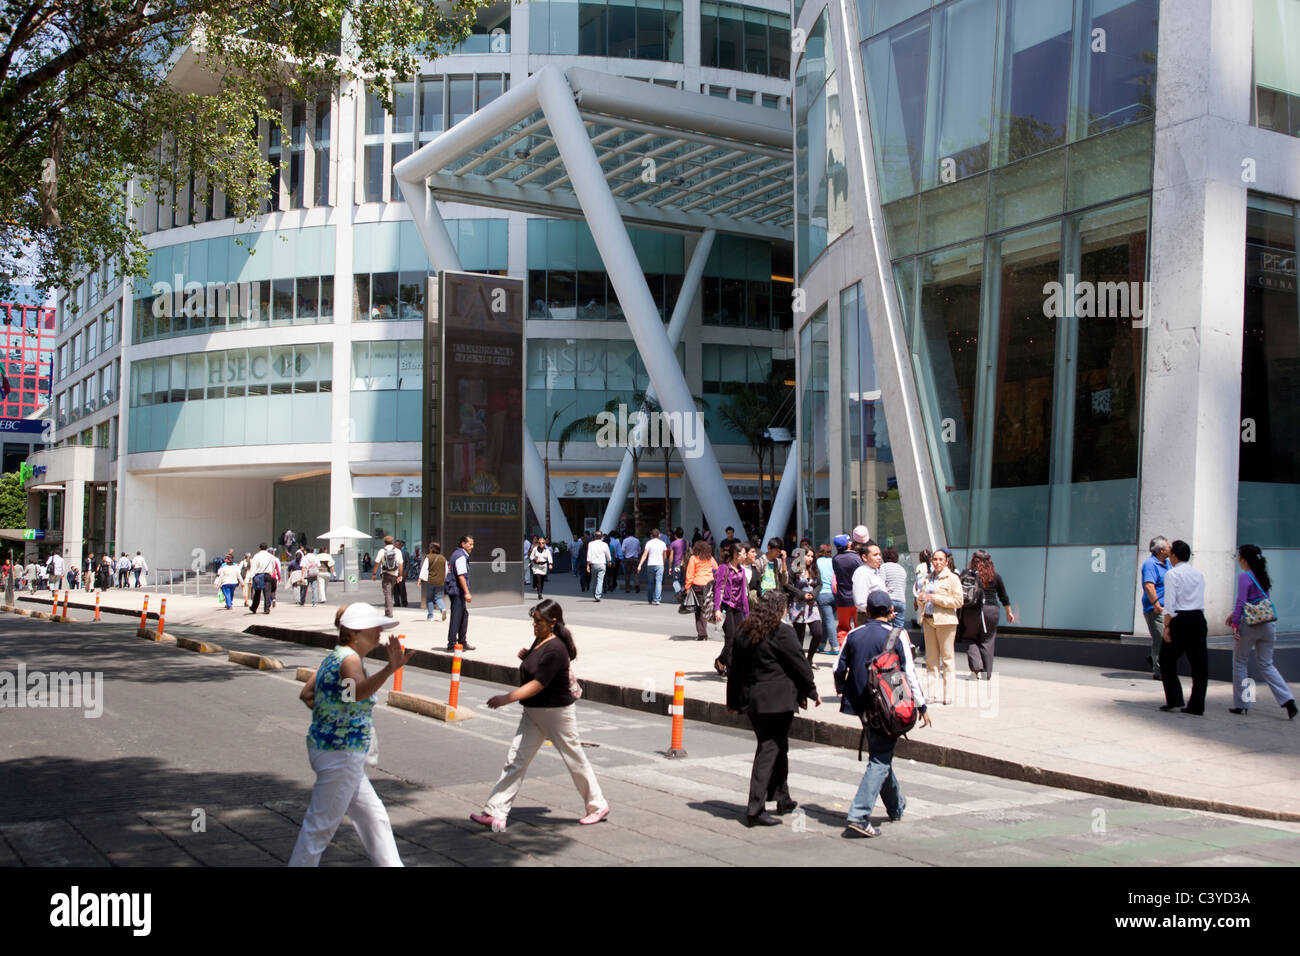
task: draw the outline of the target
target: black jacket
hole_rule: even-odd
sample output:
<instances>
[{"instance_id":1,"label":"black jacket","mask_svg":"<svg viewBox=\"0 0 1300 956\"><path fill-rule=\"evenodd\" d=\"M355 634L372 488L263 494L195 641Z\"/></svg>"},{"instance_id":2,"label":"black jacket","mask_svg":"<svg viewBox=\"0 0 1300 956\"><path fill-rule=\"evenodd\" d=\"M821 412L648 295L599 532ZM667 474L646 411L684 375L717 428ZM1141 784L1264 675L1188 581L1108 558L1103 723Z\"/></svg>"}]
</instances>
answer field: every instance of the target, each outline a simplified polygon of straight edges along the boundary
<instances>
[{"instance_id":1,"label":"black jacket","mask_svg":"<svg viewBox=\"0 0 1300 956\"><path fill-rule=\"evenodd\" d=\"M758 713L795 712L801 700L812 700L818 697L812 670L790 624L784 622L755 645L745 633L737 634L732 653L732 662L728 672L727 695L727 708L738 711L752 710Z\"/></svg>"}]
</instances>

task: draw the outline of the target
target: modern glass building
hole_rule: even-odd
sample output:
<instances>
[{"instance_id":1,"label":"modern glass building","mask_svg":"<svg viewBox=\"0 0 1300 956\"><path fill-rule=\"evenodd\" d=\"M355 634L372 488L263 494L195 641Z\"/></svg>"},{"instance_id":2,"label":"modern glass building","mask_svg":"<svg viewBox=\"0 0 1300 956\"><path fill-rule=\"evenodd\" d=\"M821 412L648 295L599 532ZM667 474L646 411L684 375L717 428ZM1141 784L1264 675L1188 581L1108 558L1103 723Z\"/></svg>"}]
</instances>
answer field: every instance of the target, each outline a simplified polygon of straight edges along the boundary
<instances>
[{"instance_id":1,"label":"modern glass building","mask_svg":"<svg viewBox=\"0 0 1300 956\"><path fill-rule=\"evenodd\" d=\"M1300 199L1300 0L1200 0L1190 4L1142 0L806 0L796 3L794 33L807 39L795 60L797 340L802 458L800 525L819 536L860 522L903 551L946 543L963 563L974 548L990 549L1026 629L1071 634L1143 633L1137 569L1154 534L1187 540L1208 583L1207 613L1213 633L1229 611L1238 543L1262 545L1279 582L1300 576L1300 434L1288 414L1300 386L1300 317L1296 294L1297 203ZM1283 631L1300 623L1300 601L1278 593Z\"/></svg>"},{"instance_id":2,"label":"modern glass building","mask_svg":"<svg viewBox=\"0 0 1300 956\"><path fill-rule=\"evenodd\" d=\"M65 549L142 550L155 568L190 568L197 548L209 556L274 538L287 527L313 535L344 524L424 548L419 522L423 308L430 263L393 174L393 166L548 65L588 69L780 115L788 125L791 44L788 6L776 0L738 4L677 0L580 3L540 2L483 8L474 36L397 84L392 112L367 88L325 90L305 100L277 97L287 136L263 123L262 146L274 172L264 214L240 225L230 215L221 192L193 178L164 202L147 199L136 212L151 252L149 278L123 285L109 263L91 272L59 302L58 364L53 391L57 447L36 457L49 460L44 487L62 487L70 502L88 485L102 488L109 502L93 519L69 513ZM602 515L623 453L582 437L558 449L563 427L617 399L630 405L649 382L587 225L486 206L439 203L463 269L523 277L528 283L527 421L531 435L551 461L554 536L592 526ZM706 409L706 426L741 516L757 521L759 464L746 442L720 415L722 381L764 381L772 367L792 366L793 245L787 238L718 235L677 353L690 388ZM642 458L639 489L644 534L654 522L700 526L701 510L679 458L653 451ZM647 282L666 320L697 241L693 235L636 228L629 232ZM184 56L176 67L177 82L202 81Z\"/></svg>"}]
</instances>

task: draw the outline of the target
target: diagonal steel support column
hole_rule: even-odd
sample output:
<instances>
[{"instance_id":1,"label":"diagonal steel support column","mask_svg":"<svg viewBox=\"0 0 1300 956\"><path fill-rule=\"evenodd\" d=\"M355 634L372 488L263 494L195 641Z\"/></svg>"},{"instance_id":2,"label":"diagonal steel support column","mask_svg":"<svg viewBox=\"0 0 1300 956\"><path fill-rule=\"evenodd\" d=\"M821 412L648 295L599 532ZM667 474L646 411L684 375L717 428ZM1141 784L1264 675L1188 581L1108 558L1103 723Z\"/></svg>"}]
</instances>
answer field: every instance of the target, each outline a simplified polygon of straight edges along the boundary
<instances>
[{"instance_id":1,"label":"diagonal steel support column","mask_svg":"<svg viewBox=\"0 0 1300 956\"><path fill-rule=\"evenodd\" d=\"M799 482L799 447L797 439L789 445L783 473L775 495L769 518L760 543L765 548L768 541L777 536L782 535L789 522L796 500Z\"/></svg>"},{"instance_id":2,"label":"diagonal steel support column","mask_svg":"<svg viewBox=\"0 0 1300 956\"><path fill-rule=\"evenodd\" d=\"M672 436L683 449L684 468L700 500L711 528L742 527L711 443L700 427L693 450L685 447L685 422L697 422L695 405L642 272L641 267L576 104L573 91L562 74L550 66L534 74L538 100L547 119L581 207L625 315L637 347L665 413L682 416Z\"/></svg>"},{"instance_id":3,"label":"diagonal steel support column","mask_svg":"<svg viewBox=\"0 0 1300 956\"><path fill-rule=\"evenodd\" d=\"M716 230L708 229L701 234L686 270L679 295L669 322L667 334L669 348L675 353L682 336L689 312L698 295L703 271L716 236ZM600 526L601 531L610 531L615 527L629 491L633 476L633 461L631 448L625 454ZM650 385L646 391L647 402L658 402L654 386ZM644 413L647 406L643 404L640 411Z\"/></svg>"}]
</instances>

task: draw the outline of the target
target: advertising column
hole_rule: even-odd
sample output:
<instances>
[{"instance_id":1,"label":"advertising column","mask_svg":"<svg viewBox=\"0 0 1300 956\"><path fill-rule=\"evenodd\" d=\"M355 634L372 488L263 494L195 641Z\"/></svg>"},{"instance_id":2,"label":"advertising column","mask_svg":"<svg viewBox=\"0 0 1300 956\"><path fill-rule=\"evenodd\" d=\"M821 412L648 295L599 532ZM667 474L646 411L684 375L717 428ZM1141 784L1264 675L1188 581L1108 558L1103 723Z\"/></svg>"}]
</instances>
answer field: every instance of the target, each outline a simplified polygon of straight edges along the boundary
<instances>
[{"instance_id":1,"label":"advertising column","mask_svg":"<svg viewBox=\"0 0 1300 956\"><path fill-rule=\"evenodd\" d=\"M440 537L444 554L451 554L464 534L474 537L470 584L474 608L523 603L524 476L524 287L521 279L453 272L440 273L439 304L441 346L438 367L426 362L430 379L441 377L441 382L427 381L426 396L441 394L440 429L425 431L425 464L441 461L440 489L441 521L425 521ZM433 494L426 484L426 501Z\"/></svg>"}]
</instances>

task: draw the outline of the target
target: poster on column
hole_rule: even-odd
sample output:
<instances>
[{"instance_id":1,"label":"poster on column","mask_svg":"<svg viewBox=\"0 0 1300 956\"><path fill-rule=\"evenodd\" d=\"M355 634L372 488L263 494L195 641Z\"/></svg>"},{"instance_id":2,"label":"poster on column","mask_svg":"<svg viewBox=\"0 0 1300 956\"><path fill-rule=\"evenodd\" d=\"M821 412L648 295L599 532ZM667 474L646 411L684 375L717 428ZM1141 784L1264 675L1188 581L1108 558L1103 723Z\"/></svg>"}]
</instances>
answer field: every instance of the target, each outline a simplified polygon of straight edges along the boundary
<instances>
[{"instance_id":1,"label":"poster on column","mask_svg":"<svg viewBox=\"0 0 1300 956\"><path fill-rule=\"evenodd\" d=\"M443 554L451 555L462 535L474 537L470 585L474 608L523 602L524 479L523 466L525 433L524 400L525 351L524 286L521 279L457 272L441 272L439 300L441 346L441 517Z\"/></svg>"}]
</instances>

